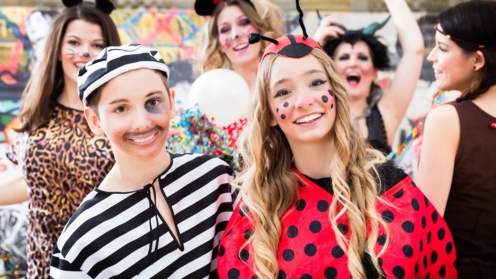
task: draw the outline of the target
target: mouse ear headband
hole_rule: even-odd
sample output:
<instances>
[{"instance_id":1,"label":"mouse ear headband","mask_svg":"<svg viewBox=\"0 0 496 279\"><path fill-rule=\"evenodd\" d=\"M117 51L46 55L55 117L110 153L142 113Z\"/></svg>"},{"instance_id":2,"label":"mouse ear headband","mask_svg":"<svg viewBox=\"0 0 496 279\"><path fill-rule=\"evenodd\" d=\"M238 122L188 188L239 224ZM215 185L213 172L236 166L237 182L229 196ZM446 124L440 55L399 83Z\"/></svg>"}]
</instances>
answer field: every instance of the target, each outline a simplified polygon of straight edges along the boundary
<instances>
[{"instance_id":1,"label":"mouse ear headband","mask_svg":"<svg viewBox=\"0 0 496 279\"><path fill-rule=\"evenodd\" d=\"M198 15L205 16L211 16L217 5L218 5L223 2L225 2L225 0L196 0L194 6L195 11ZM244 2L246 2L252 6L255 10L255 7L253 3L249 0L244 0Z\"/></svg>"},{"instance_id":2,"label":"mouse ear headband","mask_svg":"<svg viewBox=\"0 0 496 279\"><path fill-rule=\"evenodd\" d=\"M111 1L107 0L95 0L95 7L100 10L106 14L110 14L115 8L115 7ZM63 3L66 8L68 8L79 5L79 4L83 3L83 0L62 0Z\"/></svg>"},{"instance_id":3,"label":"mouse ear headband","mask_svg":"<svg viewBox=\"0 0 496 279\"><path fill-rule=\"evenodd\" d=\"M296 0L296 7L299 13L299 23L302 29L303 34L293 35L288 34L277 39L278 40L274 39L263 36L258 33L252 33L248 43L253 44L259 42L263 39L272 42L266 48L259 63L259 68L262 63L265 57L270 54L276 54L282 56L294 58L300 58L305 56L311 52L315 48L319 49L325 53L320 44L313 39L309 37L306 31L306 28L303 22L303 13L301 9L299 4L299 0Z\"/></svg>"}]
</instances>

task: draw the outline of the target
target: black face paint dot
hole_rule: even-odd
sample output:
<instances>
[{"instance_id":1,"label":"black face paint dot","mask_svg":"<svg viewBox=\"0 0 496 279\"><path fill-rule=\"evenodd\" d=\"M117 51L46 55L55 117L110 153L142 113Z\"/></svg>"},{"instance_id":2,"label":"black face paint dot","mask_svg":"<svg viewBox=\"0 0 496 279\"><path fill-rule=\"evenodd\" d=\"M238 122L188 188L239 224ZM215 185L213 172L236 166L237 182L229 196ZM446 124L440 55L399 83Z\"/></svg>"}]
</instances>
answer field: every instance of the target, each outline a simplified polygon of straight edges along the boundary
<instances>
[{"instance_id":1,"label":"black face paint dot","mask_svg":"<svg viewBox=\"0 0 496 279\"><path fill-rule=\"evenodd\" d=\"M428 259L427 256L424 256L423 260L423 264L424 268L427 268L428 263Z\"/></svg>"},{"instance_id":2,"label":"black face paint dot","mask_svg":"<svg viewBox=\"0 0 496 279\"><path fill-rule=\"evenodd\" d=\"M446 253L449 254L452 252L453 248L453 244L450 242L448 242L446 246Z\"/></svg>"},{"instance_id":3,"label":"black face paint dot","mask_svg":"<svg viewBox=\"0 0 496 279\"><path fill-rule=\"evenodd\" d=\"M294 251L290 249L286 249L283 253L282 256L285 261L292 261L294 258Z\"/></svg>"},{"instance_id":4,"label":"black face paint dot","mask_svg":"<svg viewBox=\"0 0 496 279\"><path fill-rule=\"evenodd\" d=\"M284 120L286 118L285 114L283 114L280 116L282 117L280 118Z\"/></svg>"},{"instance_id":5,"label":"black face paint dot","mask_svg":"<svg viewBox=\"0 0 496 279\"><path fill-rule=\"evenodd\" d=\"M444 265L440 268L439 274L441 278L444 278L446 275L446 269Z\"/></svg>"},{"instance_id":6,"label":"black face paint dot","mask_svg":"<svg viewBox=\"0 0 496 279\"><path fill-rule=\"evenodd\" d=\"M312 279L312 276L308 274L304 274L299 278L302 279Z\"/></svg>"},{"instance_id":7,"label":"black face paint dot","mask_svg":"<svg viewBox=\"0 0 496 279\"><path fill-rule=\"evenodd\" d=\"M329 204L328 202L324 200L320 200L317 204L317 209L321 212L326 212L328 210Z\"/></svg>"},{"instance_id":8,"label":"black face paint dot","mask_svg":"<svg viewBox=\"0 0 496 279\"><path fill-rule=\"evenodd\" d=\"M287 108L289 105L288 101L287 103L286 101L283 105L283 107Z\"/></svg>"},{"instance_id":9,"label":"black face paint dot","mask_svg":"<svg viewBox=\"0 0 496 279\"><path fill-rule=\"evenodd\" d=\"M228 278L231 279L238 279L240 275L239 269L238 271L236 268L233 268L228 271Z\"/></svg>"},{"instance_id":10,"label":"black face paint dot","mask_svg":"<svg viewBox=\"0 0 496 279\"><path fill-rule=\"evenodd\" d=\"M325 103L327 103L329 99L328 98L327 96L323 95L322 97L322 101Z\"/></svg>"},{"instance_id":11,"label":"black face paint dot","mask_svg":"<svg viewBox=\"0 0 496 279\"><path fill-rule=\"evenodd\" d=\"M336 245L336 246L332 248L331 253L333 257L337 259L341 258L344 254L344 252L340 246L338 245Z\"/></svg>"},{"instance_id":12,"label":"black face paint dot","mask_svg":"<svg viewBox=\"0 0 496 279\"><path fill-rule=\"evenodd\" d=\"M304 210L305 206L306 208L306 203L303 199L299 199L296 203L296 206L295 207L297 211L301 211Z\"/></svg>"},{"instance_id":13,"label":"black face paint dot","mask_svg":"<svg viewBox=\"0 0 496 279\"><path fill-rule=\"evenodd\" d=\"M329 88L328 92L333 98L334 94L332 90L330 89Z\"/></svg>"},{"instance_id":14,"label":"black face paint dot","mask_svg":"<svg viewBox=\"0 0 496 279\"><path fill-rule=\"evenodd\" d=\"M279 113L279 108L276 108L276 113Z\"/></svg>"},{"instance_id":15,"label":"black face paint dot","mask_svg":"<svg viewBox=\"0 0 496 279\"><path fill-rule=\"evenodd\" d=\"M417 275L419 271L419 265L417 262L415 265L415 275Z\"/></svg>"},{"instance_id":16,"label":"black face paint dot","mask_svg":"<svg viewBox=\"0 0 496 279\"><path fill-rule=\"evenodd\" d=\"M289 238L293 238L297 236L298 234L298 230L296 226L290 226L287 231L287 234Z\"/></svg>"},{"instance_id":17,"label":"black face paint dot","mask_svg":"<svg viewBox=\"0 0 496 279\"><path fill-rule=\"evenodd\" d=\"M427 235L427 244L430 244L431 240L431 232L429 231Z\"/></svg>"},{"instance_id":18,"label":"black face paint dot","mask_svg":"<svg viewBox=\"0 0 496 279\"><path fill-rule=\"evenodd\" d=\"M426 227L426 219L424 215L421 220L421 224L423 229L427 228Z\"/></svg>"},{"instance_id":19,"label":"black face paint dot","mask_svg":"<svg viewBox=\"0 0 496 279\"><path fill-rule=\"evenodd\" d=\"M315 255L317 251L317 247L313 244L308 244L304 247L304 251L307 256L311 256Z\"/></svg>"},{"instance_id":20,"label":"black face paint dot","mask_svg":"<svg viewBox=\"0 0 496 279\"><path fill-rule=\"evenodd\" d=\"M334 105L335 104L331 104L331 109L333 109Z\"/></svg>"},{"instance_id":21,"label":"black face paint dot","mask_svg":"<svg viewBox=\"0 0 496 279\"><path fill-rule=\"evenodd\" d=\"M322 227L321 223L318 221L313 221L310 225L310 231L313 233L317 233L321 231Z\"/></svg>"},{"instance_id":22,"label":"black face paint dot","mask_svg":"<svg viewBox=\"0 0 496 279\"><path fill-rule=\"evenodd\" d=\"M325 269L324 274L326 279L335 279L337 277L338 273L338 272L335 267L330 267Z\"/></svg>"},{"instance_id":23,"label":"black face paint dot","mask_svg":"<svg viewBox=\"0 0 496 279\"><path fill-rule=\"evenodd\" d=\"M419 245L420 251L421 253L423 249L423 241L421 238L420 243L420 247Z\"/></svg>"},{"instance_id":24,"label":"black face paint dot","mask_svg":"<svg viewBox=\"0 0 496 279\"><path fill-rule=\"evenodd\" d=\"M278 275L278 279L286 279L287 277L285 272L281 270L280 270Z\"/></svg>"},{"instance_id":25,"label":"black face paint dot","mask_svg":"<svg viewBox=\"0 0 496 279\"><path fill-rule=\"evenodd\" d=\"M225 253L225 247L221 245L218 251L218 255L217 253L218 256L223 256Z\"/></svg>"},{"instance_id":26,"label":"black face paint dot","mask_svg":"<svg viewBox=\"0 0 496 279\"><path fill-rule=\"evenodd\" d=\"M414 230L414 224L410 221L405 221L404 223L403 221L402 227L405 232L412 233Z\"/></svg>"},{"instance_id":27,"label":"black face paint dot","mask_svg":"<svg viewBox=\"0 0 496 279\"><path fill-rule=\"evenodd\" d=\"M245 231L244 234L244 238L247 240L249 240L252 235L253 235L254 231L251 229L249 229Z\"/></svg>"},{"instance_id":28,"label":"black face paint dot","mask_svg":"<svg viewBox=\"0 0 496 279\"><path fill-rule=\"evenodd\" d=\"M249 259L249 255L250 256L248 251L244 249L243 250L242 249L238 255L238 258L242 261L247 261Z\"/></svg>"},{"instance_id":29,"label":"black face paint dot","mask_svg":"<svg viewBox=\"0 0 496 279\"><path fill-rule=\"evenodd\" d=\"M379 236L378 235L377 241L379 245L384 246L386 244L387 240L387 236L383 234Z\"/></svg>"},{"instance_id":30,"label":"black face paint dot","mask_svg":"<svg viewBox=\"0 0 496 279\"><path fill-rule=\"evenodd\" d=\"M400 190L393 195L395 198L399 198L403 196L404 192L404 190L402 189Z\"/></svg>"},{"instance_id":31,"label":"black face paint dot","mask_svg":"<svg viewBox=\"0 0 496 279\"><path fill-rule=\"evenodd\" d=\"M337 226L340 232L344 235L346 235L347 234L349 229L348 229L347 225L343 224L338 224Z\"/></svg>"},{"instance_id":32,"label":"black face paint dot","mask_svg":"<svg viewBox=\"0 0 496 279\"><path fill-rule=\"evenodd\" d=\"M393 269L393 273L396 277L401 279L405 277L405 270L400 266L395 266Z\"/></svg>"},{"instance_id":33,"label":"black face paint dot","mask_svg":"<svg viewBox=\"0 0 496 279\"><path fill-rule=\"evenodd\" d=\"M420 207L417 199L415 198L413 198L411 204L413 208L415 211L419 211Z\"/></svg>"},{"instance_id":34,"label":"black face paint dot","mask_svg":"<svg viewBox=\"0 0 496 279\"><path fill-rule=\"evenodd\" d=\"M438 215L437 211L435 211L432 213L432 217L431 215L433 223L436 223L438 219Z\"/></svg>"},{"instance_id":35,"label":"black face paint dot","mask_svg":"<svg viewBox=\"0 0 496 279\"><path fill-rule=\"evenodd\" d=\"M403 246L403 252L406 257L411 258L412 258L413 254L413 248L412 246L407 244L408 245Z\"/></svg>"},{"instance_id":36,"label":"black face paint dot","mask_svg":"<svg viewBox=\"0 0 496 279\"><path fill-rule=\"evenodd\" d=\"M444 228L441 228L438 232L438 238L439 240L443 240L445 236L445 232Z\"/></svg>"},{"instance_id":37,"label":"black face paint dot","mask_svg":"<svg viewBox=\"0 0 496 279\"><path fill-rule=\"evenodd\" d=\"M382 219L387 223L391 223L394 219L394 215L391 211L387 210L382 213Z\"/></svg>"},{"instance_id":38,"label":"black face paint dot","mask_svg":"<svg viewBox=\"0 0 496 279\"><path fill-rule=\"evenodd\" d=\"M438 255L436 251L432 251L431 256L431 261L434 265L436 263L438 259Z\"/></svg>"}]
</instances>

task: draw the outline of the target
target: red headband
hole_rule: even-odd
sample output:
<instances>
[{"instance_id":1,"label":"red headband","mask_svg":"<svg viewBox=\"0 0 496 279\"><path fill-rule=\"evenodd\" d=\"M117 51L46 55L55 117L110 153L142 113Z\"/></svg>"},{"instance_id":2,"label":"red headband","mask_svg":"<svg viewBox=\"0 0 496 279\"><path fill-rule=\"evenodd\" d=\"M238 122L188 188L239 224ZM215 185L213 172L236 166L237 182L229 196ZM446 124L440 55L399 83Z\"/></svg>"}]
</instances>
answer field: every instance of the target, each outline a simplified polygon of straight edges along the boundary
<instances>
[{"instance_id":1,"label":"red headband","mask_svg":"<svg viewBox=\"0 0 496 279\"><path fill-rule=\"evenodd\" d=\"M432 27L438 32L444 35L449 39L454 39L452 40L458 41L475 46L479 48L479 49L483 49L496 50L496 49L495 49L491 47L486 47L485 45L481 44L479 44L471 42L457 38L453 37L445 32L441 30L436 26Z\"/></svg>"}]
</instances>

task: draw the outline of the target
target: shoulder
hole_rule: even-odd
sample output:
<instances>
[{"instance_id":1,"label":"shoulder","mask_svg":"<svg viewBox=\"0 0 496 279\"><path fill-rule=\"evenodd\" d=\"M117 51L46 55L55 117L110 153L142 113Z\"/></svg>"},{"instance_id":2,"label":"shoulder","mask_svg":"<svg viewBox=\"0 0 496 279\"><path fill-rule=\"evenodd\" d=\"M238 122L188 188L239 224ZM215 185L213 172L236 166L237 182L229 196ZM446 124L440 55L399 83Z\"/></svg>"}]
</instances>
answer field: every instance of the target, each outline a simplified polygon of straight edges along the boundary
<instances>
[{"instance_id":1,"label":"shoulder","mask_svg":"<svg viewBox=\"0 0 496 279\"><path fill-rule=\"evenodd\" d=\"M229 176L234 176L234 170L225 162L219 158L214 156L199 154L171 154L172 163L170 168L169 173L176 173L176 175L187 175L195 173L202 173L204 174L209 173L210 175L214 174L220 176L225 174Z\"/></svg>"},{"instance_id":2,"label":"shoulder","mask_svg":"<svg viewBox=\"0 0 496 279\"><path fill-rule=\"evenodd\" d=\"M379 196L386 192L407 178L409 178L405 171L398 166L393 162L393 161L389 160L381 164L376 165L377 174L373 174L377 184L379 185L378 192Z\"/></svg>"},{"instance_id":3,"label":"shoulder","mask_svg":"<svg viewBox=\"0 0 496 279\"><path fill-rule=\"evenodd\" d=\"M441 124L452 123L453 119L458 119L458 114L456 108L459 105L456 103L450 103L438 107L429 112L426 119L426 124L428 123ZM448 126L452 126L450 125L445 125Z\"/></svg>"}]
</instances>

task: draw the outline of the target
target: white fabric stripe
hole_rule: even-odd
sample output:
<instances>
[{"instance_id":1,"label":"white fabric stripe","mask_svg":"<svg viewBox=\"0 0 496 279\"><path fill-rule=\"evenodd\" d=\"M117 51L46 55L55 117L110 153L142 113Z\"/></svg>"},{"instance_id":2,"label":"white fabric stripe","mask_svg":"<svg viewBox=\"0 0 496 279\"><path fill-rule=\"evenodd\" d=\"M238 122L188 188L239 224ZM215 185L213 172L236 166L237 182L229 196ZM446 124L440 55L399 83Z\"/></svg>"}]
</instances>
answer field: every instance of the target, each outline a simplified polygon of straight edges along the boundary
<instances>
[{"instance_id":1,"label":"white fabric stripe","mask_svg":"<svg viewBox=\"0 0 496 279\"><path fill-rule=\"evenodd\" d=\"M90 219L101 214L107 210L128 197L133 194L118 194L116 195L112 195L108 197L103 201L99 202L98 205L92 207L86 210L79 215L71 224L67 229L61 236L58 241L59 248L62 249L64 245L70 236L81 226Z\"/></svg>"},{"instance_id":2,"label":"white fabric stripe","mask_svg":"<svg viewBox=\"0 0 496 279\"><path fill-rule=\"evenodd\" d=\"M165 174L160 177L160 179L164 179L168 174L173 172L174 171L178 168L187 163L192 161L193 160L198 157L203 156L202 154L185 154L185 155L178 157L174 158L172 162L172 166L170 168Z\"/></svg>"},{"instance_id":3,"label":"white fabric stripe","mask_svg":"<svg viewBox=\"0 0 496 279\"><path fill-rule=\"evenodd\" d=\"M74 279L91 279L91 277L83 272L79 271L80 272L71 271L67 271L61 270L51 265L50 270L50 276L55 279L69 279L67 278Z\"/></svg>"},{"instance_id":4,"label":"white fabric stripe","mask_svg":"<svg viewBox=\"0 0 496 279\"><path fill-rule=\"evenodd\" d=\"M195 205L199 201L218 189L219 185L229 183L232 181L232 177L226 173L216 177L208 183L202 187L191 193L186 197L182 200L173 206L174 213L177 214L185 209ZM231 199L227 202L232 202Z\"/></svg>"},{"instance_id":5,"label":"white fabric stripe","mask_svg":"<svg viewBox=\"0 0 496 279\"><path fill-rule=\"evenodd\" d=\"M184 174L170 185L166 186L164 191L168 197L172 195L200 177L211 171L216 167L220 165L218 160L209 160L191 170L187 173Z\"/></svg>"},{"instance_id":6,"label":"white fabric stripe","mask_svg":"<svg viewBox=\"0 0 496 279\"><path fill-rule=\"evenodd\" d=\"M65 257L71 262L79 255L79 252L95 239L101 236L116 227L128 221L137 215L149 208L148 200L145 199L131 207L112 218L108 219L97 226L88 231L81 237L76 241L70 250ZM105 216L105 211L102 211L98 214ZM85 226L84 222L81 226Z\"/></svg>"},{"instance_id":7,"label":"white fabric stripe","mask_svg":"<svg viewBox=\"0 0 496 279\"><path fill-rule=\"evenodd\" d=\"M171 274L170 278L182 278L192 273L202 267L206 264L211 262L212 256L212 251L210 251L199 257L178 269L173 273Z\"/></svg>"}]
</instances>

